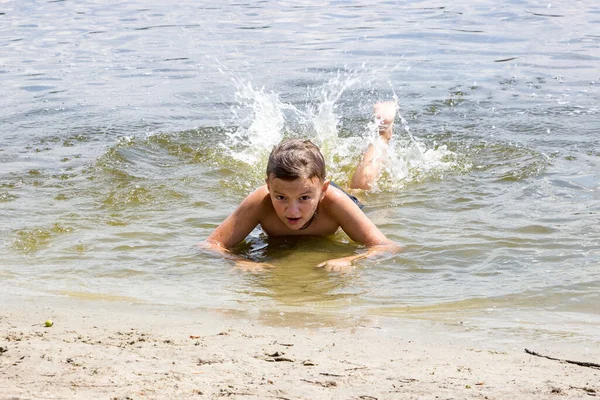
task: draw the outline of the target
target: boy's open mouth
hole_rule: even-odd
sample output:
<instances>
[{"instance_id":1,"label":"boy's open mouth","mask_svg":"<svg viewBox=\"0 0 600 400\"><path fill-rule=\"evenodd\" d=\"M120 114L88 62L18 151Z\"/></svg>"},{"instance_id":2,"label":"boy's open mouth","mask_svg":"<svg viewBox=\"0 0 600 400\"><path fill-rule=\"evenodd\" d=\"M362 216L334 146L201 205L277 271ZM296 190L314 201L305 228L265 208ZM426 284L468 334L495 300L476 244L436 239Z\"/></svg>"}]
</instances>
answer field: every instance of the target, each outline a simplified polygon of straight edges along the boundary
<instances>
[{"instance_id":1,"label":"boy's open mouth","mask_svg":"<svg viewBox=\"0 0 600 400\"><path fill-rule=\"evenodd\" d=\"M294 224L298 223L301 219L301 217L294 218L286 217L289 223L293 225Z\"/></svg>"}]
</instances>

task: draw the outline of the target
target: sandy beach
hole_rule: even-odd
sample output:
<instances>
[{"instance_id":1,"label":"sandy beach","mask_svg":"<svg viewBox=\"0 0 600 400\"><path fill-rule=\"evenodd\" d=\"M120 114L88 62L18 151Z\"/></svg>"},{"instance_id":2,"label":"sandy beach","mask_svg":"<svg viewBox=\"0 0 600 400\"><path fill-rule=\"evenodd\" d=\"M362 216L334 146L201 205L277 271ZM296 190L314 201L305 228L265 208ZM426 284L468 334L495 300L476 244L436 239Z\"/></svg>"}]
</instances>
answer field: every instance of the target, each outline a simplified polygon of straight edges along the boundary
<instances>
[{"instance_id":1,"label":"sandy beach","mask_svg":"<svg viewBox=\"0 0 600 400\"><path fill-rule=\"evenodd\" d=\"M359 320L354 323L328 324L319 327L306 324L266 324L257 316L250 318L225 312L200 310L189 313L175 313L146 306L50 298L31 301L15 300L3 301L0 316L0 399L210 399L214 398L305 399L542 399L588 398L600 395L600 370L529 355L518 346L511 349L488 342L475 342L457 332L446 335L443 328L424 321L406 320L392 328L376 318ZM588 357L585 361L598 362L598 353L585 355L582 349L569 349L568 345L556 350L551 343L539 343L535 350L561 358ZM55 322L51 328L42 325L49 317Z\"/></svg>"}]
</instances>

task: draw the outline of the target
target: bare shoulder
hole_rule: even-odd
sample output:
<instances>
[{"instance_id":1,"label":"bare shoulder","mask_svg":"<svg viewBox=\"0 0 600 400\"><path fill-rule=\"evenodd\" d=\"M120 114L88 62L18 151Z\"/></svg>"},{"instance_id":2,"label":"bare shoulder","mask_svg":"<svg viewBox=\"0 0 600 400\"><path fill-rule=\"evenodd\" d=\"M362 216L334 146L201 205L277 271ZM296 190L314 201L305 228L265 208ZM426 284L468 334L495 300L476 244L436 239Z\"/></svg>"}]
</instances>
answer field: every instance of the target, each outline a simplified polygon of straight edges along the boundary
<instances>
[{"instance_id":1,"label":"bare shoulder","mask_svg":"<svg viewBox=\"0 0 600 400\"><path fill-rule=\"evenodd\" d=\"M251 209L259 215L267 211L272 205L269 195L269 192L266 185L263 185L251 193L247 196L240 206L247 209Z\"/></svg>"},{"instance_id":2,"label":"bare shoulder","mask_svg":"<svg viewBox=\"0 0 600 400\"><path fill-rule=\"evenodd\" d=\"M364 215L360 209L350 198L347 194L337 187L330 185L327 189L325 196L322 203L324 209L333 217L337 219L345 216L362 214Z\"/></svg>"},{"instance_id":3,"label":"bare shoulder","mask_svg":"<svg viewBox=\"0 0 600 400\"><path fill-rule=\"evenodd\" d=\"M330 186L327 190L326 195L323 201L323 205L329 216L336 221L337 221L342 229L352 240L371 246L389 243L389 241L385 236L373 223L345 192L335 187Z\"/></svg>"},{"instance_id":4,"label":"bare shoulder","mask_svg":"<svg viewBox=\"0 0 600 400\"><path fill-rule=\"evenodd\" d=\"M267 185L263 185L258 188L249 194L246 199L253 200L262 200L264 197L269 195L268 188L267 190Z\"/></svg>"}]
</instances>

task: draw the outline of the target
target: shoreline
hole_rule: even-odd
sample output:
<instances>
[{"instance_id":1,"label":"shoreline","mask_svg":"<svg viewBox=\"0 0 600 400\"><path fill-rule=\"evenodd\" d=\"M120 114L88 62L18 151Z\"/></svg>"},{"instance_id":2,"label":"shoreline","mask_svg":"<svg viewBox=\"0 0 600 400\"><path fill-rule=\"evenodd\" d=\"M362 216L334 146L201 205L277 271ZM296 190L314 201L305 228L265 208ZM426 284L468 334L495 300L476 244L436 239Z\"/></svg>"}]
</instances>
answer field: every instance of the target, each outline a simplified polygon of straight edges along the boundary
<instances>
[{"instance_id":1,"label":"shoreline","mask_svg":"<svg viewBox=\"0 0 600 400\"><path fill-rule=\"evenodd\" d=\"M184 313L161 307L47 297L29 301L19 298L2 301L0 318L0 399L84 399L237 398L313 399L326 398L355 399L457 398L476 399L551 398L579 398L600 395L600 370L546 359L526 354L523 349L526 345L535 345L534 351L556 357L597 363L600 352L597 348L590 352L568 343L528 341L517 346L507 346L498 341L485 341L445 325L411 319L366 318L331 326L316 327L305 324L267 324L257 315L242 315L225 310L198 310ZM54 326L45 329L43 321L53 318Z\"/></svg>"}]
</instances>

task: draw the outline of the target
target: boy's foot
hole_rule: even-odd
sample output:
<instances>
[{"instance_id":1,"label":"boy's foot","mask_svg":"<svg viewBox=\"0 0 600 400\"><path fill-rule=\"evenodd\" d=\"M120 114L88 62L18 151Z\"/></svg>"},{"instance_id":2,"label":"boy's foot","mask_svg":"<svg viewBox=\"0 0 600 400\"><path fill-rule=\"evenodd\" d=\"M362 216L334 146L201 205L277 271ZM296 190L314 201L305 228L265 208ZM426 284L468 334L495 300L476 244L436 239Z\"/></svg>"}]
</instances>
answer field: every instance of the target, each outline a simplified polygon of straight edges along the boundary
<instances>
[{"instance_id":1,"label":"boy's foot","mask_svg":"<svg viewBox=\"0 0 600 400\"><path fill-rule=\"evenodd\" d=\"M393 126L396 113L397 105L396 101L390 101L384 102L376 103L374 107L374 113L376 118L379 125L379 133L382 139L387 143L391 139L393 132Z\"/></svg>"},{"instance_id":2,"label":"boy's foot","mask_svg":"<svg viewBox=\"0 0 600 400\"><path fill-rule=\"evenodd\" d=\"M382 155L386 150L386 146L381 146L376 143L372 143L367 149L358 165L356 170L351 180L350 187L356 189L370 190L380 173L384 159ZM374 113L378 123L380 137L387 144L391 138L393 133L393 125L396 113L397 105L396 101L389 101L375 104L374 109Z\"/></svg>"}]
</instances>

